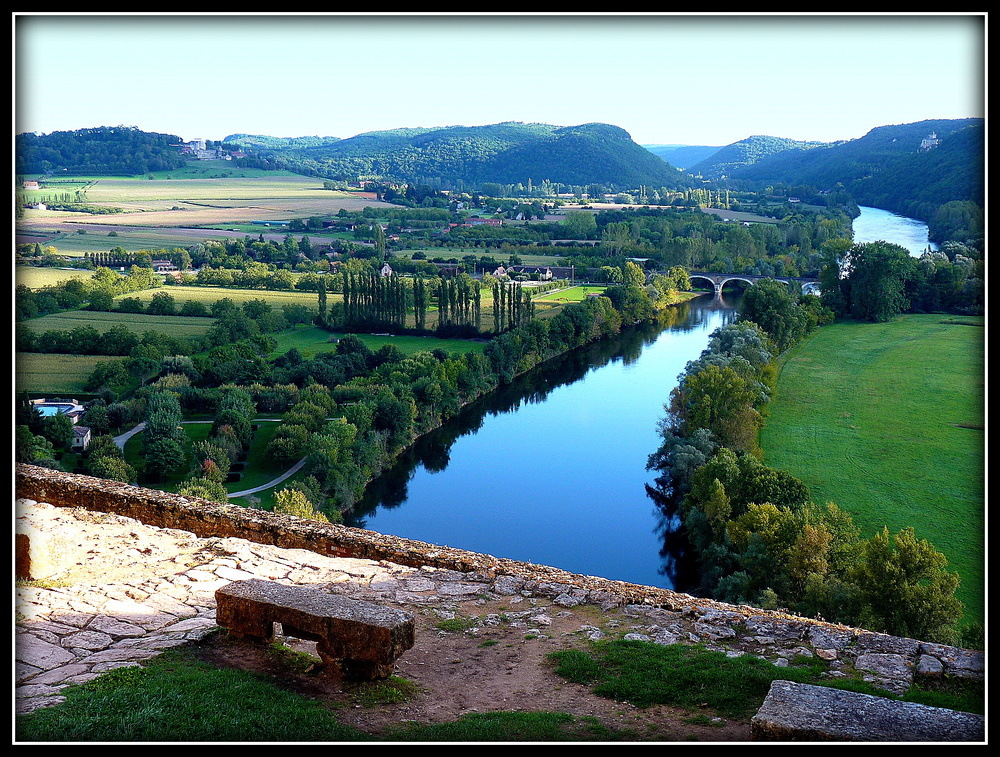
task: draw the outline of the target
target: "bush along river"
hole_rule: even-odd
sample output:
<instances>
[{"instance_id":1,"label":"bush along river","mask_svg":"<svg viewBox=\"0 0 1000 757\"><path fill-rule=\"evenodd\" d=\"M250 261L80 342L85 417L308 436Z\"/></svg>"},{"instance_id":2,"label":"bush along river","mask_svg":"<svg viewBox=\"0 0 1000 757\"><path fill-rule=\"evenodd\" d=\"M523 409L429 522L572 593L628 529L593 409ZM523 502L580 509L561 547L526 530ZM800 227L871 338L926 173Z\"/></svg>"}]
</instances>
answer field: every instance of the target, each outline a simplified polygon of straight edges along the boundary
<instances>
[{"instance_id":1,"label":"bush along river","mask_svg":"<svg viewBox=\"0 0 1000 757\"><path fill-rule=\"evenodd\" d=\"M737 300L727 293L722 299L707 295L667 310L659 323L633 327L612 339L583 347L549 362L468 407L441 428L421 438L392 468L370 484L364 497L346 517L346 524L412 539L634 583L686 591L695 584L695 577L686 578L682 529L657 490L654 473L646 470L647 459L661 444L657 426L669 396L685 366L701 354L714 330L737 318ZM862 208L854 241L884 240L904 245L916 256L928 247L926 225L879 209Z\"/></svg>"}]
</instances>

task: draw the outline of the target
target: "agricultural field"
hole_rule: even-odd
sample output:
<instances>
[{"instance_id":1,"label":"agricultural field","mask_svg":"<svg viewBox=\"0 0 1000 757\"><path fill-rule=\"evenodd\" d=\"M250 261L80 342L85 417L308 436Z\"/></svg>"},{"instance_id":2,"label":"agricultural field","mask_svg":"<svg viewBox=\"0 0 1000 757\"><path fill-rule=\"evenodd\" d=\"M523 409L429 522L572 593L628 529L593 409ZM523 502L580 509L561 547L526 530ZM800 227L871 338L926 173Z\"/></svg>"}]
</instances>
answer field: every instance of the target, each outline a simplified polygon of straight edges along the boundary
<instances>
[{"instance_id":1,"label":"agricultural field","mask_svg":"<svg viewBox=\"0 0 1000 757\"><path fill-rule=\"evenodd\" d=\"M84 386L98 363L114 359L106 356L90 356L55 354L25 353L16 353L14 361L14 386L16 392L47 393L56 395L71 396L85 393Z\"/></svg>"},{"instance_id":2,"label":"agricultural field","mask_svg":"<svg viewBox=\"0 0 1000 757\"><path fill-rule=\"evenodd\" d=\"M787 471L807 483L817 503L834 502L852 515L866 537L887 526L893 535L908 526L947 556L950 570L959 572L962 582L957 595L965 603L967 620L984 620L985 545L984 434L984 319L932 315L907 315L885 324L838 323L821 328L789 352L785 359L761 439L767 465Z\"/></svg>"},{"instance_id":3,"label":"agricultural field","mask_svg":"<svg viewBox=\"0 0 1000 757\"><path fill-rule=\"evenodd\" d=\"M159 228L247 224L257 221L279 222L316 215L334 214L341 209L360 210L367 206L391 206L376 200L372 194L325 190L321 179L279 171L258 171L236 168L223 161L204 161L175 172L154 174L150 177L120 178L96 177L86 179L86 204L119 209L126 212L111 215L29 210L18 224L18 234L53 237L80 229L96 234L132 227ZM39 196L79 188L76 184L59 183L32 193ZM182 242L159 246L176 246ZM136 249L122 244L127 249Z\"/></svg>"},{"instance_id":4,"label":"agricultural field","mask_svg":"<svg viewBox=\"0 0 1000 757\"><path fill-rule=\"evenodd\" d=\"M70 310L26 320L21 322L35 334L50 330L68 331L74 328L89 326L102 332L116 325L124 326L131 331L140 335L147 331L153 331L163 333L178 339L185 339L205 334L214 322L213 318L176 316L164 316L80 310Z\"/></svg>"},{"instance_id":5,"label":"agricultural field","mask_svg":"<svg viewBox=\"0 0 1000 757\"><path fill-rule=\"evenodd\" d=\"M211 286L187 286L171 285L154 289L135 292L123 296L139 299L146 305L155 294L165 292L173 297L178 307L189 301L199 302L210 308L213 303L222 299L231 299L237 306L252 300L263 300L270 304L277 311L285 304L305 305L314 311L318 310L318 296L316 292L285 290L240 289ZM331 294L328 298L328 302L336 301L339 296Z\"/></svg>"},{"instance_id":6,"label":"agricultural field","mask_svg":"<svg viewBox=\"0 0 1000 757\"><path fill-rule=\"evenodd\" d=\"M15 284L27 286L32 289L39 289L47 286L51 286L72 279L89 280L95 271L86 269L75 269L39 267L19 265L15 267Z\"/></svg>"}]
</instances>

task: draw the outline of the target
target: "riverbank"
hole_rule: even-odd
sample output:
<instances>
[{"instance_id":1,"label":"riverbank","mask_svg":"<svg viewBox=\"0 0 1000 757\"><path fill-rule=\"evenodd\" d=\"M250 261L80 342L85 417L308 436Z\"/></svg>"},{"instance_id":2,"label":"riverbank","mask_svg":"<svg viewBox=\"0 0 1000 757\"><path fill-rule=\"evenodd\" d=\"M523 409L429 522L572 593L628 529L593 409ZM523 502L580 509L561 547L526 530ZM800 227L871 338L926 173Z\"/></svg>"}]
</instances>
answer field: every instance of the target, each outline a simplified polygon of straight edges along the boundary
<instances>
[{"instance_id":1,"label":"riverbank","mask_svg":"<svg viewBox=\"0 0 1000 757\"><path fill-rule=\"evenodd\" d=\"M840 322L819 329L785 355L761 439L767 464L795 475L808 486L816 503L832 501L850 513L867 537L887 526L893 534L909 526L947 556L950 570L957 571L962 581L957 593L966 608L964 625L985 620L984 423L984 318L937 315L907 315L885 324Z\"/></svg>"}]
</instances>

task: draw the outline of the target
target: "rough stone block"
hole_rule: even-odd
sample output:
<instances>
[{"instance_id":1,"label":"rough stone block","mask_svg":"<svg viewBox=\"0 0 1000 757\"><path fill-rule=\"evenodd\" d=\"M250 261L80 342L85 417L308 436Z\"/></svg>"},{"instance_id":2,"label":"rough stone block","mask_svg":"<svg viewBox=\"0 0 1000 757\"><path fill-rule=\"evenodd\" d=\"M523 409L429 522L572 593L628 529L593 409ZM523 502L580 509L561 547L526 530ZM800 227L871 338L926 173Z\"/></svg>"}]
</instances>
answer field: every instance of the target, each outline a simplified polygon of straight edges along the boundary
<instances>
[{"instance_id":1,"label":"rough stone block","mask_svg":"<svg viewBox=\"0 0 1000 757\"><path fill-rule=\"evenodd\" d=\"M779 680L774 681L762 706L751 722L751 739L761 741L781 741L940 742L982 742L985 735L984 719L977 715L825 687L808 685Z\"/></svg>"},{"instance_id":2,"label":"rough stone block","mask_svg":"<svg viewBox=\"0 0 1000 757\"><path fill-rule=\"evenodd\" d=\"M285 585L258 579L231 582L216 591L216 623L241 636L261 640L273 637L274 623L281 623L283 634L317 642L317 650L328 672L340 672L344 677L367 680L391 676L395 660L414 644L414 620L408 613L378 604L325 593L317 588Z\"/></svg>"}]
</instances>

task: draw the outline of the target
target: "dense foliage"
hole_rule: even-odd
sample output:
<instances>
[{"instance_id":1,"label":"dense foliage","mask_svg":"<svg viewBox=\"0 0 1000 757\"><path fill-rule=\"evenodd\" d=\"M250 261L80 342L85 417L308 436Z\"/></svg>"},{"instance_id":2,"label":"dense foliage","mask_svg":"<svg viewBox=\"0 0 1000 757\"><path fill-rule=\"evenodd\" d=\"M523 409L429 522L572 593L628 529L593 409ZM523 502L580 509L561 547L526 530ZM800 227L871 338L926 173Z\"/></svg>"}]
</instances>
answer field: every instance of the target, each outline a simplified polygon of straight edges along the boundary
<instances>
[{"instance_id":1,"label":"dense foliage","mask_svg":"<svg viewBox=\"0 0 1000 757\"><path fill-rule=\"evenodd\" d=\"M24 175L64 172L71 175L110 175L129 176L164 170L174 170L184 165L187 159L180 154L179 147L181 140L178 136L145 132L133 127L119 126L54 132L47 134L21 133L15 137L15 172Z\"/></svg>"},{"instance_id":2,"label":"dense foliage","mask_svg":"<svg viewBox=\"0 0 1000 757\"><path fill-rule=\"evenodd\" d=\"M697 173L710 178L721 178L741 168L753 165L769 157L788 151L798 151L807 150L824 144L817 142L807 142L770 136L752 136L719 149L707 158L688 168L693 173Z\"/></svg>"},{"instance_id":3,"label":"dense foliage","mask_svg":"<svg viewBox=\"0 0 1000 757\"><path fill-rule=\"evenodd\" d=\"M865 321L880 322L888 321L904 312L950 312L968 314L983 313L985 305L985 262L980 251L957 243L946 243L939 252L927 252L915 259L905 248L886 242L874 242L850 246L840 254L831 254L821 273L823 303L839 315Z\"/></svg>"}]
</instances>

